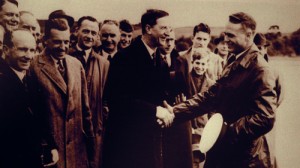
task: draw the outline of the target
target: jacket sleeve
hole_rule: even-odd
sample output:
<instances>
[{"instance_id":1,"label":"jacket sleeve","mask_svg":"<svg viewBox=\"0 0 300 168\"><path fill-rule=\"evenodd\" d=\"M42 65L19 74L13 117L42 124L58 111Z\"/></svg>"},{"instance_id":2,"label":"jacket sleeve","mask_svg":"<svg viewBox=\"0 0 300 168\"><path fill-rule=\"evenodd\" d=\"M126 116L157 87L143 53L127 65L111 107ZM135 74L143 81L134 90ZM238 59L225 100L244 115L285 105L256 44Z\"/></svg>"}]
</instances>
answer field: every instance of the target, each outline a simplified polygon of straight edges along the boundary
<instances>
[{"instance_id":1,"label":"jacket sleeve","mask_svg":"<svg viewBox=\"0 0 300 168\"><path fill-rule=\"evenodd\" d=\"M58 149L59 151L57 143L55 140L54 135L54 131L52 128L50 119L49 114L46 110L45 107L47 107L41 87L38 81L37 73L38 69L35 69L35 66L31 65L30 71L28 73L28 78L31 80L28 80L28 84L29 90L32 96L31 105L35 118L35 119L37 126L38 132L40 133L41 137L46 143L50 149Z\"/></svg>"},{"instance_id":2,"label":"jacket sleeve","mask_svg":"<svg viewBox=\"0 0 300 168\"><path fill-rule=\"evenodd\" d=\"M192 119L196 117L212 111L214 110L217 105L218 100L217 99L217 94L220 88L221 88L219 83L218 82L213 85L206 91L202 93L195 94L192 98L186 101L175 106L174 105L173 111L175 114L175 121L179 121L178 122Z\"/></svg>"},{"instance_id":3,"label":"jacket sleeve","mask_svg":"<svg viewBox=\"0 0 300 168\"><path fill-rule=\"evenodd\" d=\"M256 77L252 84L253 88L253 94L250 101L250 107L246 113L247 115L242 117L235 122L230 125L229 129L231 138L233 143L243 140L250 141L259 137L265 134L270 131L273 127L275 120L275 113L277 106L277 95L275 89L276 82L275 84L276 79L273 72L269 67L263 67L258 69L255 75Z\"/></svg>"}]
</instances>

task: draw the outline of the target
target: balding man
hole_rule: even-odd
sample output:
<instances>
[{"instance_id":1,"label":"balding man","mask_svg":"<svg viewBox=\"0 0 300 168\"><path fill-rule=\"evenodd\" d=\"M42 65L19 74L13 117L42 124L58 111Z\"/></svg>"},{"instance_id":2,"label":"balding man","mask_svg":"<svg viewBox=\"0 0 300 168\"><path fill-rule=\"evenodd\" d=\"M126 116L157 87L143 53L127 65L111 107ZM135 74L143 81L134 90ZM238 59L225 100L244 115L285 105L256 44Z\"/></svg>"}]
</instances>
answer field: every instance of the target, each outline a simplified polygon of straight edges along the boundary
<instances>
[{"instance_id":1,"label":"balding man","mask_svg":"<svg viewBox=\"0 0 300 168\"><path fill-rule=\"evenodd\" d=\"M37 34L37 32L39 25L37 20L31 12L27 11L21 11L20 14L20 20L19 27L21 28L28 29L32 34L35 38L36 40L38 39Z\"/></svg>"},{"instance_id":2,"label":"balding man","mask_svg":"<svg viewBox=\"0 0 300 168\"><path fill-rule=\"evenodd\" d=\"M0 142L0 146L1 150L0 155L0 167L23 168L40 168L42 167L39 154L39 136L40 134L37 129L40 125L36 125L35 114L32 109L31 104L31 96L27 89L26 74L35 53L36 46L35 39L29 31L22 29L18 29L11 33L8 33L4 42L5 64L1 64L0 77L0 131L1 135Z\"/></svg>"},{"instance_id":3,"label":"balding man","mask_svg":"<svg viewBox=\"0 0 300 168\"><path fill-rule=\"evenodd\" d=\"M118 47L117 47L120 40L120 31L118 22L117 22L113 20L105 20L102 25L100 31L100 38L102 46L98 47L97 52L109 61L113 59L118 50Z\"/></svg>"}]
</instances>

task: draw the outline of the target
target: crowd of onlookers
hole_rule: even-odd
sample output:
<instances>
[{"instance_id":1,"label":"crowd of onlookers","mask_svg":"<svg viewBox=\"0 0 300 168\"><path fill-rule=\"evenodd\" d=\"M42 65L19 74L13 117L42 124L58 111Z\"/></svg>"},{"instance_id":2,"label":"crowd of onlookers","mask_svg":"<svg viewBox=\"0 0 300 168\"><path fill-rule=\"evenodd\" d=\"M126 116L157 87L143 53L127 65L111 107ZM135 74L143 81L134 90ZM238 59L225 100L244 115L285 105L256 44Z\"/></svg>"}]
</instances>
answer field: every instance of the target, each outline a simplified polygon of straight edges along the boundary
<instances>
[{"instance_id":1,"label":"crowd of onlookers","mask_svg":"<svg viewBox=\"0 0 300 168\"><path fill-rule=\"evenodd\" d=\"M264 79L265 68L268 60L268 47L275 45L270 40L270 36L255 32L256 23L249 15L242 12L231 15L226 31L212 39L210 26L202 22L194 26L190 46L184 50L176 42L174 29L169 26L168 13L160 10L149 10L142 15L141 22L142 35L133 39L134 28L128 20L109 20L99 21L91 16L83 16L77 21L62 10L56 10L50 13L42 31L36 16L29 11L19 11L18 2L14 0L0 0L0 131L2 135L0 142L0 167L24 168L31 167L83 168L88 167L100 168L139 167L145 168L149 167L181 168L198 167L208 158L207 166L212 164L215 158L200 151L199 146L204 126L216 109L226 111L229 107L216 103L211 89L229 79L232 70L239 69L233 63L239 61L243 69L237 73L243 73L250 66L258 79L251 81L246 74L240 78L233 78L239 85L227 81L216 95L223 94L228 95L227 100L219 98L215 100L231 103L228 99L247 101L254 98L255 101L242 104L239 110L251 106L244 115L224 113L225 118L237 132L242 134L242 141L256 143L255 147L265 147L250 155L254 159L250 162L243 160L244 155L237 157L238 162L223 159L214 166L221 164L238 166L242 165L269 166L269 151L262 137L272 126L274 116L273 105L281 103L281 86L278 76L267 75L268 79ZM167 104L176 105L184 110L180 103L198 98L195 104L205 100L212 101L202 106L215 105L214 107L203 109L204 113L176 123L176 112L167 112L173 109ZM254 85L248 90L257 93L248 97L239 93L240 98L235 97L236 89L241 86L246 89L250 83ZM265 90L274 85L267 82L275 80L273 91ZM271 104L268 96L274 96L277 101ZM240 61L244 54L250 55L246 61ZM258 66L245 62L258 60ZM237 116L243 117L247 119L238 120ZM260 72L255 69L262 65ZM247 85L242 80L249 80Z\"/></svg>"}]
</instances>

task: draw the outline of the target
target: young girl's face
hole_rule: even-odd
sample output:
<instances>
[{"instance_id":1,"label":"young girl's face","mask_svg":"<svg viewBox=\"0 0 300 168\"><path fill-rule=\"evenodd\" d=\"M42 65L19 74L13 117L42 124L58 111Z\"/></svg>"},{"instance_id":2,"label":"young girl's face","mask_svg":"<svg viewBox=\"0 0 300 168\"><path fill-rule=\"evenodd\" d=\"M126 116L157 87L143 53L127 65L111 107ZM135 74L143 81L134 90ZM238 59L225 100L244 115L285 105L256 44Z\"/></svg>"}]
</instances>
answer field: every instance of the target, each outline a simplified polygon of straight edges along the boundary
<instances>
[{"instance_id":1,"label":"young girl's face","mask_svg":"<svg viewBox=\"0 0 300 168\"><path fill-rule=\"evenodd\" d=\"M193 68L197 75L202 75L207 71L208 67L208 57L205 58L197 59L192 62L192 64Z\"/></svg>"}]
</instances>

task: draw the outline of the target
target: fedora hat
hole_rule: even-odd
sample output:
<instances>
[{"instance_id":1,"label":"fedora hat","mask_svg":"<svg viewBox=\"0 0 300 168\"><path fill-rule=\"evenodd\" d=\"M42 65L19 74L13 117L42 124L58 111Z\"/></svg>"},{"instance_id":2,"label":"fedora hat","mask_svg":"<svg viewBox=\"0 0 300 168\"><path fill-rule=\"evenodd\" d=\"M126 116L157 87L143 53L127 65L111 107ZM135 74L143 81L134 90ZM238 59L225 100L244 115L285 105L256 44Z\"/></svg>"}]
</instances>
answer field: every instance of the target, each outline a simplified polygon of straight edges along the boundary
<instances>
[{"instance_id":1,"label":"fedora hat","mask_svg":"<svg viewBox=\"0 0 300 168\"><path fill-rule=\"evenodd\" d=\"M265 36L261 33L257 33L254 38L254 43L258 46L269 46L270 44L267 40Z\"/></svg>"},{"instance_id":2,"label":"fedora hat","mask_svg":"<svg viewBox=\"0 0 300 168\"><path fill-rule=\"evenodd\" d=\"M48 18L49 20L59 18L65 18L68 22L70 28L73 26L74 22L74 18L68 15L62 10L56 10L52 12L51 12Z\"/></svg>"}]
</instances>

